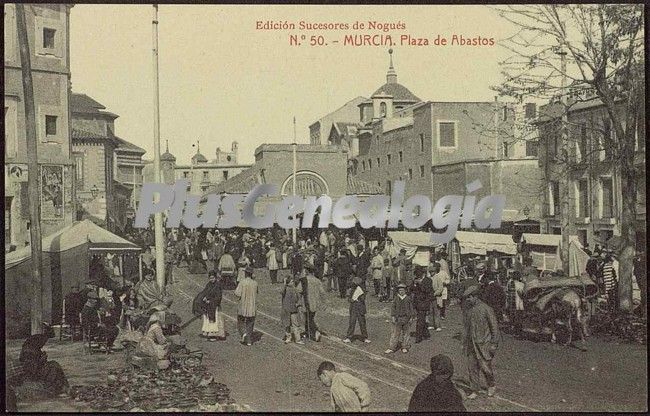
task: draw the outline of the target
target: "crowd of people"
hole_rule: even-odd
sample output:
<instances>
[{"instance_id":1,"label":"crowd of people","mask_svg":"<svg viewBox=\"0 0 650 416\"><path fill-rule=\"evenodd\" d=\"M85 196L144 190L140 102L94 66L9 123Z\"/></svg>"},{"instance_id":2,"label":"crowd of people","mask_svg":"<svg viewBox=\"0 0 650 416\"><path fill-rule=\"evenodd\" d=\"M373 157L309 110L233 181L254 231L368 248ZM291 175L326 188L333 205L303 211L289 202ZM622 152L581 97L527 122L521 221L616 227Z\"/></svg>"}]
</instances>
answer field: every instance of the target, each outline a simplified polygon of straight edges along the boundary
<instances>
[{"instance_id":1,"label":"crowd of people","mask_svg":"<svg viewBox=\"0 0 650 416\"><path fill-rule=\"evenodd\" d=\"M239 229L217 230L206 229L190 230L182 228L165 230L165 286L157 284L153 233L149 230L133 230L125 236L142 247L142 280L132 277L125 287L96 287L97 276L109 272L115 261L107 258L93 270L94 282L89 282L84 290L74 291L66 299L68 318L73 321L78 310L83 324L92 326L107 340L108 349L116 339L118 326L139 328L144 333L142 350L162 360L168 354L170 341L163 333L165 310L172 304L167 288L175 283L174 268L186 267L191 274L207 274L209 278L205 288L197 294L192 305L192 313L203 318L200 336L212 341L225 340L226 334L221 308L223 291L230 288L239 300L237 311L237 326L241 344L251 346L255 341L255 323L259 286L256 278L268 278L272 285L281 284L281 321L285 331L284 343L304 344L307 340L320 341L322 333L316 320L326 308L326 297L333 294L348 301L349 319L344 343L355 341L357 324L362 342L371 343L366 316L368 312L367 297L372 295L379 302L389 302L392 329L385 354L409 353L413 326L415 330L415 344L429 339L432 331L442 331L450 298L452 275L445 250L431 250L429 265L417 265L388 237L370 242L357 230L300 230L295 243L290 233L280 229L261 230ZM492 254L468 267L470 276L455 295L460 301L463 320L463 348L469 370L471 391L467 397L472 400L482 390L480 378L486 379L488 396L494 396L495 382L492 363L500 338L500 327L506 319L517 334L521 333L524 308L523 291L526 282L539 276L530 256L523 255L523 261L515 260L510 273L504 273L505 268ZM445 355L431 358L432 374L415 389L409 410L464 411L462 400L457 400L450 379L454 369ZM370 397L361 381L343 373L337 373L332 363L323 363L317 372L322 382L331 387L334 410L366 410ZM612 253L596 248L587 265L586 272L599 286L606 299L614 306L618 263ZM150 311L136 326L130 318L137 311ZM428 397L426 392L430 390L444 392L445 399ZM255 269L262 269L264 273L255 273Z\"/></svg>"}]
</instances>

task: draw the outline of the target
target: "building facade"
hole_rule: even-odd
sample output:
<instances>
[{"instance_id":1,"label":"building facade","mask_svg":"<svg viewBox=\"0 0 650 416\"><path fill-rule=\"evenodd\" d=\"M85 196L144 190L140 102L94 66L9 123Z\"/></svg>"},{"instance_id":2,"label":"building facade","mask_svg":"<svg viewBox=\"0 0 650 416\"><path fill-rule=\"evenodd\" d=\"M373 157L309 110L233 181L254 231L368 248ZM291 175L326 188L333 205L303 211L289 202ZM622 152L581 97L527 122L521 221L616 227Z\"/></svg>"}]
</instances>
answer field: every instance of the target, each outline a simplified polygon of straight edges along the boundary
<instances>
[{"instance_id":1,"label":"building facade","mask_svg":"<svg viewBox=\"0 0 650 416\"><path fill-rule=\"evenodd\" d=\"M542 211L543 193L537 157L537 142L526 139L530 134L521 128L523 119L534 117L535 107L530 105L520 106L496 102L444 102L422 101L407 88L397 82L397 73L393 67L392 53L386 83L361 104L356 137L341 135L354 148L358 146L358 154L349 161L348 169L351 174L383 188L390 195L394 181L406 181L405 197L427 195L433 203L445 195L464 195L467 184L479 179L482 185L481 189L473 193L478 199L487 195L505 195L506 207L503 215L504 229L521 221L540 220Z\"/></svg>"},{"instance_id":2,"label":"building facade","mask_svg":"<svg viewBox=\"0 0 650 416\"><path fill-rule=\"evenodd\" d=\"M29 214L27 186L27 175L34 174L39 175L41 180L40 198L42 235L48 235L72 223L75 211L74 182L74 166L71 156L72 150L69 109L70 90L69 27L71 5L59 4L33 4L25 8L33 81L37 131L37 148L39 172L27 172L27 154L25 104L23 90L15 5L4 4L4 52L5 202L5 246L22 246L29 242Z\"/></svg>"},{"instance_id":3,"label":"building facade","mask_svg":"<svg viewBox=\"0 0 650 416\"><path fill-rule=\"evenodd\" d=\"M223 151L220 147L216 147L215 158L210 161L200 152L199 142L197 145L197 152L192 158L189 164L178 164L175 156L169 152L168 145L165 152L161 156L161 171L163 182L167 184L172 184L179 179L189 180L190 184L188 191L198 195L204 193L211 187L229 179L252 166L249 164L240 164L238 160L238 144L236 141L232 143L230 151ZM154 182L154 173L152 161L147 161L144 171L144 176L145 182Z\"/></svg>"},{"instance_id":4,"label":"building facade","mask_svg":"<svg viewBox=\"0 0 650 416\"><path fill-rule=\"evenodd\" d=\"M114 122L119 116L105 110L104 106L85 94L76 94L71 95L71 112L73 153L77 182L77 219L88 218L112 231L124 230L128 219L132 214L133 169L142 165L141 157L144 150L116 136Z\"/></svg>"},{"instance_id":5,"label":"building facade","mask_svg":"<svg viewBox=\"0 0 650 416\"><path fill-rule=\"evenodd\" d=\"M553 104L544 107L545 118L539 122L539 131L541 148L540 157L540 166L543 173L544 197L544 216L543 227L547 233L560 234L566 219L561 207L563 196L567 198L569 211L568 223L573 235L577 235L583 245L588 244L593 247L597 244L604 245L612 236L621 236L622 210L621 173L609 147L603 143L603 138L615 134L605 108L597 99L573 104L567 115L567 141L564 145L557 118L551 117ZM643 111L636 125L635 159L637 188L636 225L638 247L645 247L646 235L646 221L645 116Z\"/></svg>"},{"instance_id":6,"label":"building facade","mask_svg":"<svg viewBox=\"0 0 650 416\"><path fill-rule=\"evenodd\" d=\"M347 150L340 146L328 146L305 144L297 144L296 149L296 195L304 197L327 195L334 201L346 195L357 195L362 202L367 196L382 194L382 189L378 187L347 174L346 169L348 159ZM261 197L255 205L256 216L264 213L266 203L279 201L281 197L293 194L293 144L264 144L255 149L255 163L249 168L230 179L208 189L204 194L248 194L257 184L273 184L278 186L279 195L275 197Z\"/></svg>"}]
</instances>

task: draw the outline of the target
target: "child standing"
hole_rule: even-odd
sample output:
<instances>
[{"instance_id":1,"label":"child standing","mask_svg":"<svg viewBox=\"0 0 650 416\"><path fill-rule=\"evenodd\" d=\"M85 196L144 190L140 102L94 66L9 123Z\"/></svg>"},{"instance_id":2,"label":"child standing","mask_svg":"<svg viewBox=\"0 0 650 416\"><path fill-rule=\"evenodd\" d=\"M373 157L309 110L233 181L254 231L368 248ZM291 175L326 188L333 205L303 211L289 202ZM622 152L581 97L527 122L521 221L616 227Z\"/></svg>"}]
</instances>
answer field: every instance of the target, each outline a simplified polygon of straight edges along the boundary
<instances>
[{"instance_id":1,"label":"child standing","mask_svg":"<svg viewBox=\"0 0 650 416\"><path fill-rule=\"evenodd\" d=\"M410 331L411 323L416 315L411 297L406 294L406 285L402 283L397 285L397 294L394 298L391 313L391 317L393 325L393 329L390 340L390 347L384 352L387 354L393 353L398 350L400 344L403 353L407 353L410 347Z\"/></svg>"}]
</instances>

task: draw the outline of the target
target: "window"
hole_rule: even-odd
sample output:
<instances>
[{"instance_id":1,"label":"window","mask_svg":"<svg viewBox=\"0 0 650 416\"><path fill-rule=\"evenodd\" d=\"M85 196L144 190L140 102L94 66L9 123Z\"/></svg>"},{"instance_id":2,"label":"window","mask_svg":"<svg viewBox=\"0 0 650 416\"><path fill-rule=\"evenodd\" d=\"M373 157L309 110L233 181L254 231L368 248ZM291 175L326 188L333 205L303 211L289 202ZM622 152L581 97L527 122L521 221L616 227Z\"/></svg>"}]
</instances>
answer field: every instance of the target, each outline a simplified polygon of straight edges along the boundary
<instances>
[{"instance_id":1,"label":"window","mask_svg":"<svg viewBox=\"0 0 650 416\"><path fill-rule=\"evenodd\" d=\"M580 179L577 184L577 194L576 216L579 218L586 218L590 217L589 200L588 179Z\"/></svg>"},{"instance_id":2,"label":"window","mask_svg":"<svg viewBox=\"0 0 650 416\"><path fill-rule=\"evenodd\" d=\"M525 104L525 118L528 119L535 118L536 116L536 104L534 103L529 103Z\"/></svg>"},{"instance_id":3,"label":"window","mask_svg":"<svg viewBox=\"0 0 650 416\"><path fill-rule=\"evenodd\" d=\"M55 136L57 133L57 116L50 115L46 115L45 117L46 131L46 136Z\"/></svg>"},{"instance_id":4,"label":"window","mask_svg":"<svg viewBox=\"0 0 650 416\"><path fill-rule=\"evenodd\" d=\"M509 154L508 153L508 143L509 142L505 141L503 143L503 156L504 158L508 158Z\"/></svg>"},{"instance_id":5,"label":"window","mask_svg":"<svg viewBox=\"0 0 650 416\"><path fill-rule=\"evenodd\" d=\"M506 121L507 120L508 112L508 108L509 107L505 106L503 108L503 118L502 116L503 121Z\"/></svg>"},{"instance_id":6,"label":"window","mask_svg":"<svg viewBox=\"0 0 650 416\"><path fill-rule=\"evenodd\" d=\"M387 164L390 165L391 163L391 158L392 158L391 154L388 154L387 157Z\"/></svg>"},{"instance_id":7,"label":"window","mask_svg":"<svg viewBox=\"0 0 650 416\"><path fill-rule=\"evenodd\" d=\"M601 218L613 218L614 214L614 201L613 186L613 182L611 177L601 177L601 190L600 194L601 210Z\"/></svg>"},{"instance_id":8,"label":"window","mask_svg":"<svg viewBox=\"0 0 650 416\"><path fill-rule=\"evenodd\" d=\"M559 182L555 181L550 181L548 187L549 185L549 216L554 216L560 214L560 195Z\"/></svg>"},{"instance_id":9,"label":"window","mask_svg":"<svg viewBox=\"0 0 650 416\"><path fill-rule=\"evenodd\" d=\"M14 18L15 16L15 10L13 5L8 4L4 4L4 58L5 62L11 62L16 59L16 55L15 46L16 46L15 37L16 23Z\"/></svg>"},{"instance_id":10,"label":"window","mask_svg":"<svg viewBox=\"0 0 650 416\"><path fill-rule=\"evenodd\" d=\"M379 157L375 160L377 161L377 165L378 169L380 166L381 160Z\"/></svg>"},{"instance_id":11,"label":"window","mask_svg":"<svg viewBox=\"0 0 650 416\"><path fill-rule=\"evenodd\" d=\"M84 186L84 154L75 154L74 157L75 166L76 180L77 187L82 190Z\"/></svg>"},{"instance_id":12,"label":"window","mask_svg":"<svg viewBox=\"0 0 650 416\"><path fill-rule=\"evenodd\" d=\"M202 186L201 189L202 192L205 193L207 191L208 187L209 186Z\"/></svg>"},{"instance_id":13,"label":"window","mask_svg":"<svg viewBox=\"0 0 650 416\"><path fill-rule=\"evenodd\" d=\"M209 179L209 171L203 171L203 181L208 181Z\"/></svg>"},{"instance_id":14,"label":"window","mask_svg":"<svg viewBox=\"0 0 650 416\"><path fill-rule=\"evenodd\" d=\"M54 49L55 47L55 38L56 30L51 28L43 28L43 48L50 49Z\"/></svg>"},{"instance_id":15,"label":"window","mask_svg":"<svg viewBox=\"0 0 650 416\"><path fill-rule=\"evenodd\" d=\"M537 157L538 155L538 141L534 140L527 140L526 142L525 149L527 158L528 157Z\"/></svg>"},{"instance_id":16,"label":"window","mask_svg":"<svg viewBox=\"0 0 650 416\"><path fill-rule=\"evenodd\" d=\"M399 162L402 163L403 161L403 152L401 151L399 151Z\"/></svg>"},{"instance_id":17,"label":"window","mask_svg":"<svg viewBox=\"0 0 650 416\"><path fill-rule=\"evenodd\" d=\"M372 168L372 160L368 160L368 169L371 170Z\"/></svg>"},{"instance_id":18,"label":"window","mask_svg":"<svg viewBox=\"0 0 650 416\"><path fill-rule=\"evenodd\" d=\"M419 138L420 142L420 152L424 152L424 134L421 133Z\"/></svg>"},{"instance_id":19,"label":"window","mask_svg":"<svg viewBox=\"0 0 650 416\"><path fill-rule=\"evenodd\" d=\"M456 147L456 138L457 133L456 126L456 122L438 122L438 127L439 147L448 147L452 148Z\"/></svg>"},{"instance_id":20,"label":"window","mask_svg":"<svg viewBox=\"0 0 650 416\"><path fill-rule=\"evenodd\" d=\"M420 165L419 169L420 173L420 177L424 177L425 175L425 169L424 165Z\"/></svg>"},{"instance_id":21,"label":"window","mask_svg":"<svg viewBox=\"0 0 650 416\"><path fill-rule=\"evenodd\" d=\"M389 179L386 183L386 189L388 194L391 194L392 192L392 183Z\"/></svg>"},{"instance_id":22,"label":"window","mask_svg":"<svg viewBox=\"0 0 650 416\"><path fill-rule=\"evenodd\" d=\"M381 117L386 117L387 111L387 106L385 102L381 102L383 103L380 103L380 113Z\"/></svg>"},{"instance_id":23,"label":"window","mask_svg":"<svg viewBox=\"0 0 650 416\"><path fill-rule=\"evenodd\" d=\"M587 230L583 229L578 229L577 231L577 235L580 242L583 246L583 247L587 245L588 241L587 240Z\"/></svg>"},{"instance_id":24,"label":"window","mask_svg":"<svg viewBox=\"0 0 650 416\"><path fill-rule=\"evenodd\" d=\"M364 161L362 161L362 170L365 171L366 169L366 162Z\"/></svg>"},{"instance_id":25,"label":"window","mask_svg":"<svg viewBox=\"0 0 650 416\"><path fill-rule=\"evenodd\" d=\"M223 180L227 180L229 176L229 172L226 170L224 170L223 173Z\"/></svg>"},{"instance_id":26,"label":"window","mask_svg":"<svg viewBox=\"0 0 650 416\"><path fill-rule=\"evenodd\" d=\"M189 178L189 173L188 171L184 171L183 174L183 178Z\"/></svg>"},{"instance_id":27,"label":"window","mask_svg":"<svg viewBox=\"0 0 650 416\"><path fill-rule=\"evenodd\" d=\"M380 140L379 135L376 135L375 141L378 146L380 142Z\"/></svg>"},{"instance_id":28,"label":"window","mask_svg":"<svg viewBox=\"0 0 650 416\"><path fill-rule=\"evenodd\" d=\"M560 235L562 234L561 231L561 227L552 227L552 234L556 235Z\"/></svg>"},{"instance_id":29,"label":"window","mask_svg":"<svg viewBox=\"0 0 650 416\"><path fill-rule=\"evenodd\" d=\"M4 121L5 157L16 157L17 151L17 100L5 97L4 114Z\"/></svg>"},{"instance_id":30,"label":"window","mask_svg":"<svg viewBox=\"0 0 650 416\"><path fill-rule=\"evenodd\" d=\"M612 132L611 123L609 119L603 119L603 135L600 140L599 159L603 161L609 158L610 154L609 148L611 150L613 136Z\"/></svg>"},{"instance_id":31,"label":"window","mask_svg":"<svg viewBox=\"0 0 650 416\"><path fill-rule=\"evenodd\" d=\"M582 123L580 127L579 137L578 139L576 151L576 162L581 162L586 161L588 153L587 144L587 127L585 123Z\"/></svg>"},{"instance_id":32,"label":"window","mask_svg":"<svg viewBox=\"0 0 650 416\"><path fill-rule=\"evenodd\" d=\"M408 174L409 180L413 179L413 170L410 168L409 167Z\"/></svg>"},{"instance_id":33,"label":"window","mask_svg":"<svg viewBox=\"0 0 650 416\"><path fill-rule=\"evenodd\" d=\"M11 215L11 211L12 197L4 197L5 205L5 215L4 219L5 225L5 250L11 245L11 222L12 220Z\"/></svg>"}]
</instances>

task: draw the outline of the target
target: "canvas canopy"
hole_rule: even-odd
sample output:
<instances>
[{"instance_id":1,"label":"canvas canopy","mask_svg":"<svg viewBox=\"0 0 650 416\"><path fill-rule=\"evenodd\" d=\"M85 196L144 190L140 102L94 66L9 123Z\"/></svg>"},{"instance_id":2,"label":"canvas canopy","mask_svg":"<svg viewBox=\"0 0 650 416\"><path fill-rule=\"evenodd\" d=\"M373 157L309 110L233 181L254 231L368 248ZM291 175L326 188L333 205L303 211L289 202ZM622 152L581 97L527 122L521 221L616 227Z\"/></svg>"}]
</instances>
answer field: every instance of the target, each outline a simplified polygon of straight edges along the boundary
<instances>
[{"instance_id":1,"label":"canvas canopy","mask_svg":"<svg viewBox=\"0 0 650 416\"><path fill-rule=\"evenodd\" d=\"M42 239L42 251L48 253L58 253L73 249L83 245L88 244L88 249L95 251L137 251L141 249L135 244L100 227L89 220L84 220L75 223L47 236ZM7 254L5 258L5 270L6 270L31 258L31 246L26 246L18 250Z\"/></svg>"},{"instance_id":2,"label":"canvas canopy","mask_svg":"<svg viewBox=\"0 0 650 416\"><path fill-rule=\"evenodd\" d=\"M428 266L429 262L429 252L430 248L434 248L439 246L439 244L431 242L431 234L427 232L395 231L389 231L388 235L392 240L398 250L405 249L407 258L412 259L414 265Z\"/></svg>"},{"instance_id":3,"label":"canvas canopy","mask_svg":"<svg viewBox=\"0 0 650 416\"><path fill-rule=\"evenodd\" d=\"M552 247L561 246L562 242L562 236L554 234L542 234L522 233L521 240L525 241L528 245L545 246ZM570 241L575 241L579 243L578 237L574 235L570 237Z\"/></svg>"},{"instance_id":4,"label":"canvas canopy","mask_svg":"<svg viewBox=\"0 0 650 416\"><path fill-rule=\"evenodd\" d=\"M503 234L457 231L455 238L459 243L461 254L466 254L487 255L487 252L494 250L509 255L513 255L517 254L517 245L513 240L511 235Z\"/></svg>"},{"instance_id":5,"label":"canvas canopy","mask_svg":"<svg viewBox=\"0 0 650 416\"><path fill-rule=\"evenodd\" d=\"M537 246L541 248L537 250L533 249L529 251L533 262L533 266L539 270L562 270L562 263L560 254L562 243L562 236L549 234L535 234L523 233L521 239L531 246ZM579 276L585 269L589 256L584 250L577 236L570 236L569 251L569 276Z\"/></svg>"},{"instance_id":6,"label":"canvas canopy","mask_svg":"<svg viewBox=\"0 0 650 416\"><path fill-rule=\"evenodd\" d=\"M86 220L71 225L42 239L42 281L43 321L55 324L60 322L64 297L72 290L72 286L78 285L82 287L89 276L91 255L111 252L137 256L140 247ZM5 260L5 311L6 333L8 337L21 337L29 335L30 319L30 308L32 292L31 257L31 247L27 246L19 250L7 254Z\"/></svg>"}]
</instances>

